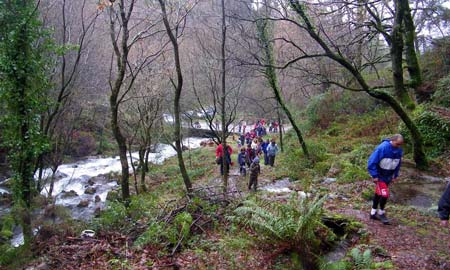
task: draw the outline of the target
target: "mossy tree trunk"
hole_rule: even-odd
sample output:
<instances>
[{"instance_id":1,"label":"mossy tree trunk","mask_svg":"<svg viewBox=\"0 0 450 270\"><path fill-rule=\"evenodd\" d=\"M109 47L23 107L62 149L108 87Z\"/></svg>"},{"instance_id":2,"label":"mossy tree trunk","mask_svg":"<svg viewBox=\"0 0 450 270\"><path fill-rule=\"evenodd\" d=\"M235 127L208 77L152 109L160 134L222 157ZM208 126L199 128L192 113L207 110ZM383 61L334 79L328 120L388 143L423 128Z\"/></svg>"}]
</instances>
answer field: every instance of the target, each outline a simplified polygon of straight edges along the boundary
<instances>
[{"instance_id":1,"label":"mossy tree trunk","mask_svg":"<svg viewBox=\"0 0 450 270\"><path fill-rule=\"evenodd\" d=\"M392 27L391 40L391 46L390 51L392 67L394 87L395 94L400 102L408 109L412 110L415 106L414 102L409 95L404 83L403 68L403 56L404 42L402 33L403 29L402 25L405 13L405 7L400 3L404 0L395 0L395 13L394 22Z\"/></svg>"},{"instance_id":2,"label":"mossy tree trunk","mask_svg":"<svg viewBox=\"0 0 450 270\"><path fill-rule=\"evenodd\" d=\"M407 65L408 72L410 76L410 85L415 91L416 96L419 101L424 101L429 98L420 90L422 83L422 76L420 67L416 51L415 44L416 36L414 22L412 16L411 11L408 0L398 0L402 9L404 9L404 16L403 20L404 30L404 35L405 53Z\"/></svg>"},{"instance_id":3,"label":"mossy tree trunk","mask_svg":"<svg viewBox=\"0 0 450 270\"><path fill-rule=\"evenodd\" d=\"M269 29L268 20L259 20L257 23L257 28L259 40L263 50L264 56L265 71L264 74L270 86L273 91L274 96L277 102L284 112L289 120L297 136L298 141L306 157L309 157L308 149L305 141L303 138L302 133L295 120L292 114L286 104L280 90L277 77L276 71L274 67L275 61L274 62L273 49L270 41L271 37ZM280 131L281 129L281 122L280 124Z\"/></svg>"}]
</instances>

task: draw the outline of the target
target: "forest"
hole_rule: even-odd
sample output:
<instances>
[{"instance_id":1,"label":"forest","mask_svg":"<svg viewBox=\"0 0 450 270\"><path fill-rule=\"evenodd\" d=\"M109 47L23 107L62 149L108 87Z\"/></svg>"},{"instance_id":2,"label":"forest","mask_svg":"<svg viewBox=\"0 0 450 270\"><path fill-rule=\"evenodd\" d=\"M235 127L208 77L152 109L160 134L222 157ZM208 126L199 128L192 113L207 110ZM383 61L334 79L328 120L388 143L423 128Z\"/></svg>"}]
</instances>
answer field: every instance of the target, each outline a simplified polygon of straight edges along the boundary
<instances>
[{"instance_id":1,"label":"forest","mask_svg":"<svg viewBox=\"0 0 450 270\"><path fill-rule=\"evenodd\" d=\"M398 269L450 270L450 47L450 2L441 0L79 0L0 0L0 270L92 269L270 269L339 270Z\"/></svg>"}]
</instances>

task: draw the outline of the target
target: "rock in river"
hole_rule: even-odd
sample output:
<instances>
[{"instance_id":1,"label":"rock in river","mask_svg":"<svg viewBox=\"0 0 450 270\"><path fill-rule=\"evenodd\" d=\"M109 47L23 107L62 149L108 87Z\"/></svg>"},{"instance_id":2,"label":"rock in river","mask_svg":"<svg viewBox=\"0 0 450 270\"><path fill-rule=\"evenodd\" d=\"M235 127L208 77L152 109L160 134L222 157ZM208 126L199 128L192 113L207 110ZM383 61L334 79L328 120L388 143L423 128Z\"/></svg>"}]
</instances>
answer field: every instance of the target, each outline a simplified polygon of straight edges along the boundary
<instances>
[{"instance_id":1,"label":"rock in river","mask_svg":"<svg viewBox=\"0 0 450 270\"><path fill-rule=\"evenodd\" d=\"M87 194L91 194L91 195L95 194L96 190L96 189L92 187L87 187L89 188L86 188L84 193Z\"/></svg>"},{"instance_id":2,"label":"rock in river","mask_svg":"<svg viewBox=\"0 0 450 270\"><path fill-rule=\"evenodd\" d=\"M77 206L78 207L87 207L89 205L89 201L87 200L81 200Z\"/></svg>"},{"instance_id":3,"label":"rock in river","mask_svg":"<svg viewBox=\"0 0 450 270\"><path fill-rule=\"evenodd\" d=\"M68 191L68 192L63 190L61 193L62 193L61 198L65 198L74 197L78 196L77 192L76 192L73 190Z\"/></svg>"}]
</instances>

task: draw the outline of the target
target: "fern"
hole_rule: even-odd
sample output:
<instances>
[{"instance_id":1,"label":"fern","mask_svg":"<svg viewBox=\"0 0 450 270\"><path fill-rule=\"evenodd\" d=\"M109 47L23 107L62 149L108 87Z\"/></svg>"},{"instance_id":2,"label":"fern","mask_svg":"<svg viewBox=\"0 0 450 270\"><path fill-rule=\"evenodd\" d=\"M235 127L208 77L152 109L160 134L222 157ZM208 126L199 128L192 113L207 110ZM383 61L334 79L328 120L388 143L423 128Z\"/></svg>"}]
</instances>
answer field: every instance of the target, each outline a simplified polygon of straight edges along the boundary
<instances>
[{"instance_id":1,"label":"fern","mask_svg":"<svg viewBox=\"0 0 450 270\"><path fill-rule=\"evenodd\" d=\"M363 253L357 248L353 248L350 253L351 256L353 260L353 262L357 270L362 270L371 269L372 261L372 256L371 251L370 249L366 249Z\"/></svg>"},{"instance_id":2,"label":"fern","mask_svg":"<svg viewBox=\"0 0 450 270\"><path fill-rule=\"evenodd\" d=\"M317 256L320 252L320 240L317 239L316 231L320 228L327 228L321 223L322 207L326 197L310 199L306 198L302 199L294 196L285 204L273 202L261 199L257 200L245 200L241 206L234 210L234 215L228 217L229 220L245 226L251 228L270 241L273 241L289 245L289 249L297 253L302 259L304 266L309 266L314 265L317 269ZM310 266L304 269L311 269Z\"/></svg>"}]
</instances>

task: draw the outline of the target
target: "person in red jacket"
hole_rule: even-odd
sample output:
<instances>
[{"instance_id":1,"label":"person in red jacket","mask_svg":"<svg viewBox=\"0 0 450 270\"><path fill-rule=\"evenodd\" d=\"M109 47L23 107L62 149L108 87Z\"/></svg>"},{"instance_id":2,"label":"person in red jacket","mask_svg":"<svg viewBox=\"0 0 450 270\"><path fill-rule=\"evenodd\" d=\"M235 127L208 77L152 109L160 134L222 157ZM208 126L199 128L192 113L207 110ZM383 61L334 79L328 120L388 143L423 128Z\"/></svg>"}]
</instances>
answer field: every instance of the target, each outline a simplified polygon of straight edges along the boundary
<instances>
[{"instance_id":1,"label":"person in red jacket","mask_svg":"<svg viewBox=\"0 0 450 270\"><path fill-rule=\"evenodd\" d=\"M223 147L221 143L217 146L216 151L216 158L218 157L222 157L223 153ZM231 157L232 152L232 148L230 147L228 147L228 150Z\"/></svg>"},{"instance_id":2,"label":"person in red jacket","mask_svg":"<svg viewBox=\"0 0 450 270\"><path fill-rule=\"evenodd\" d=\"M224 175L224 171L223 156L224 152L222 144L219 144L217 148L216 149L216 159L220 165L220 169L221 175ZM228 174L230 165L234 165L233 164L231 160L232 149L229 145L225 145L228 150L225 156L226 157L226 161L227 167L226 165L227 172Z\"/></svg>"}]
</instances>

